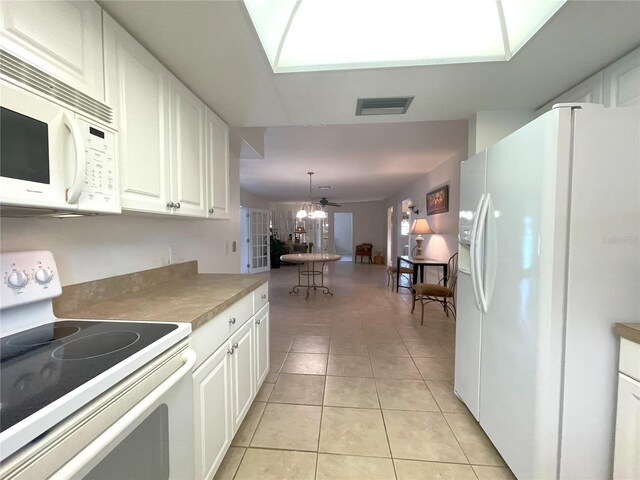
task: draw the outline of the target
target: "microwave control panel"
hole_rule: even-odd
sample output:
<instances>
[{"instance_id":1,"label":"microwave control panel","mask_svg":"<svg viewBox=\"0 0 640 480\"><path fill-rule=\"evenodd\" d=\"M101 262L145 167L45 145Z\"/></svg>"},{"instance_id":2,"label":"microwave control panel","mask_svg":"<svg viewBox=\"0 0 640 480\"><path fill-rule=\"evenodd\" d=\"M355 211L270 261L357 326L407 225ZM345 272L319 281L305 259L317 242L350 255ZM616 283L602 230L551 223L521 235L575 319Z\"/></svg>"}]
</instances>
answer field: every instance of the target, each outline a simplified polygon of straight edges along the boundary
<instances>
[{"instance_id":1,"label":"microwave control panel","mask_svg":"<svg viewBox=\"0 0 640 480\"><path fill-rule=\"evenodd\" d=\"M115 134L111 131L100 126L92 124L82 119L78 119L83 133L85 152L85 175L84 186L78 202L80 212L86 210L95 212L114 213L120 213L119 200L119 193L116 160Z\"/></svg>"}]
</instances>

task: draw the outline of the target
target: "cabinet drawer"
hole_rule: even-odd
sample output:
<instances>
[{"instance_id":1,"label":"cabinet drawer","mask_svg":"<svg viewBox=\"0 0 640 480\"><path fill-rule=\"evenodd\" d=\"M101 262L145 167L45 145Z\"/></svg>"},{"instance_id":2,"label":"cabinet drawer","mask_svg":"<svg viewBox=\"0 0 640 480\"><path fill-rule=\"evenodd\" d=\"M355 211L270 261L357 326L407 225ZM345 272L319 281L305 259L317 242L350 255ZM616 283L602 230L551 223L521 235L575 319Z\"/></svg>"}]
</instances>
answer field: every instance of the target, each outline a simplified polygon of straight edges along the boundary
<instances>
[{"instance_id":1,"label":"cabinet drawer","mask_svg":"<svg viewBox=\"0 0 640 480\"><path fill-rule=\"evenodd\" d=\"M268 289L268 281L256 289L253 293L253 313L255 313L261 309L265 304L269 302Z\"/></svg>"},{"instance_id":2,"label":"cabinet drawer","mask_svg":"<svg viewBox=\"0 0 640 480\"><path fill-rule=\"evenodd\" d=\"M197 359L196 367L201 364L203 360L208 358L213 352L244 324L246 323L253 314L253 300L250 293L235 303L194 331L192 335L192 345L197 354Z\"/></svg>"},{"instance_id":3,"label":"cabinet drawer","mask_svg":"<svg viewBox=\"0 0 640 480\"><path fill-rule=\"evenodd\" d=\"M620 349L620 360L619 371L640 382L640 344L621 338Z\"/></svg>"}]
</instances>

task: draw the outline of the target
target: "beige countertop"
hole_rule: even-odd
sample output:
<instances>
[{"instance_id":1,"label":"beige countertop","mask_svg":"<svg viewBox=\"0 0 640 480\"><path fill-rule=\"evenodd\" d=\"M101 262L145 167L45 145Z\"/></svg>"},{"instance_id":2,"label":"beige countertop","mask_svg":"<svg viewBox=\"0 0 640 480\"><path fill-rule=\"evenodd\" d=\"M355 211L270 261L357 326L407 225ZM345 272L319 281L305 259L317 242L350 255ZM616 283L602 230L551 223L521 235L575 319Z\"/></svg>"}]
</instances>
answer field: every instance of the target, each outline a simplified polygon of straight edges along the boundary
<instances>
[{"instance_id":1,"label":"beige countertop","mask_svg":"<svg viewBox=\"0 0 640 480\"><path fill-rule=\"evenodd\" d=\"M191 322L194 330L269 280L269 274L194 274L175 279L130 293L126 293L109 299L64 312L65 318L127 320L142 320L174 322Z\"/></svg>"},{"instance_id":2,"label":"beige countertop","mask_svg":"<svg viewBox=\"0 0 640 480\"><path fill-rule=\"evenodd\" d=\"M625 324L617 323L614 327L614 332L621 337L634 342L640 343L640 323L629 323Z\"/></svg>"}]
</instances>

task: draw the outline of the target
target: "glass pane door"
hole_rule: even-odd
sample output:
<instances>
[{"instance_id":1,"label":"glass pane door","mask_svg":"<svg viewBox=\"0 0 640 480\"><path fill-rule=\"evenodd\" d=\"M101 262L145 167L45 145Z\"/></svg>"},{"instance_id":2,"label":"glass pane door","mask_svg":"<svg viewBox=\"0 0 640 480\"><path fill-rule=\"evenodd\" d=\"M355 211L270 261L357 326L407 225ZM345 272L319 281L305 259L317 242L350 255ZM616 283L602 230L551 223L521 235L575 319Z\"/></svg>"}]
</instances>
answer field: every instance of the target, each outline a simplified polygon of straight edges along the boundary
<instances>
[{"instance_id":1,"label":"glass pane door","mask_svg":"<svg viewBox=\"0 0 640 480\"><path fill-rule=\"evenodd\" d=\"M270 250L269 237L270 215L269 210L255 209L248 209L249 215L249 273L256 273L268 271L270 268Z\"/></svg>"}]
</instances>

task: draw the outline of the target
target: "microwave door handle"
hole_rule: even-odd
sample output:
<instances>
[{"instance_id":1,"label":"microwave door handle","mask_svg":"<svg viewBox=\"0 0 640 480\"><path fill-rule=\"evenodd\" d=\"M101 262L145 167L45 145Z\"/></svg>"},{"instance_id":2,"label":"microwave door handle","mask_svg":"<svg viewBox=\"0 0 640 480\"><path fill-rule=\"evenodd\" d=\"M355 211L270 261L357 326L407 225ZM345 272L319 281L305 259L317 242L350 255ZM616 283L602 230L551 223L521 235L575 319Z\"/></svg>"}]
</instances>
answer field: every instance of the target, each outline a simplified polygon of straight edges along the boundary
<instances>
[{"instance_id":1,"label":"microwave door handle","mask_svg":"<svg viewBox=\"0 0 640 480\"><path fill-rule=\"evenodd\" d=\"M196 361L196 354L194 350L188 349L182 355L183 365L131 409L121 417L99 436L83 449L72 459L50 477L50 480L66 480L74 477L116 439L120 435L175 385L179 381L191 371Z\"/></svg>"},{"instance_id":2,"label":"microwave door handle","mask_svg":"<svg viewBox=\"0 0 640 480\"><path fill-rule=\"evenodd\" d=\"M64 112L63 117L64 122L71 134L74 142L76 156L74 180L66 192L66 200L68 204L76 204L84 186L86 165L86 156L84 148L84 143L80 127L75 119L71 117L68 113Z\"/></svg>"}]
</instances>

